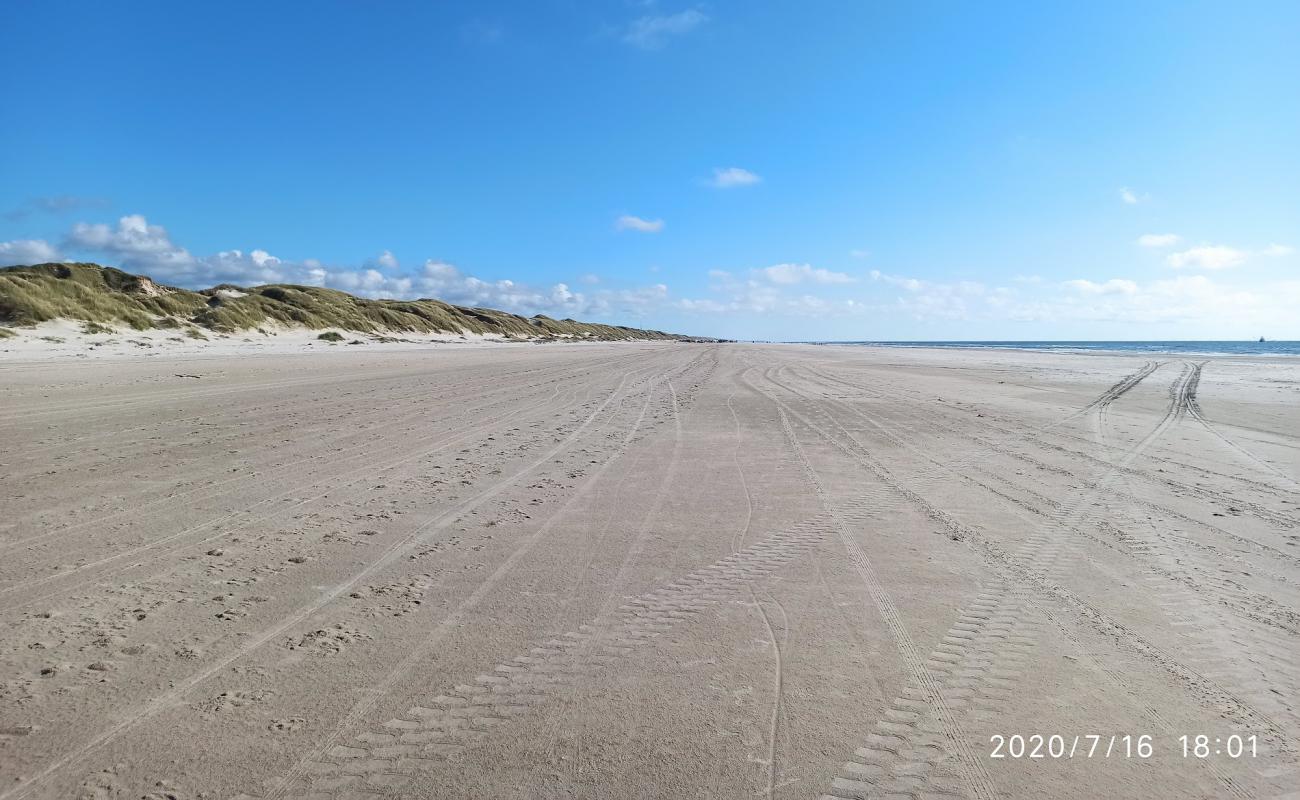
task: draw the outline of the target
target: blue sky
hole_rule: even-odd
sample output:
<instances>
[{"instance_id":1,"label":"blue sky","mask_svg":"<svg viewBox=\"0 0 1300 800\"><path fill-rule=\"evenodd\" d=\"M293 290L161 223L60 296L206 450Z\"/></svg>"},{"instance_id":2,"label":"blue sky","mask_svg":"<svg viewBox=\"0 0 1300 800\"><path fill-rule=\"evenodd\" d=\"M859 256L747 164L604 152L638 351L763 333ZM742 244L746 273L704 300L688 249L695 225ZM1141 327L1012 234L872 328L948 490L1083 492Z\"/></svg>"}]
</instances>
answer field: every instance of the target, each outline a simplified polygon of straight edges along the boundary
<instances>
[{"instance_id":1,"label":"blue sky","mask_svg":"<svg viewBox=\"0 0 1300 800\"><path fill-rule=\"evenodd\" d=\"M6 112L0 136L0 263L93 259L185 286L284 281L325 284L372 296L438 296L454 302L740 338L843 339L1300 338L1300 4L1292 2L958 3L550 2L402 3L353 1L307 3L8 3L1 12L0 87Z\"/></svg>"}]
</instances>

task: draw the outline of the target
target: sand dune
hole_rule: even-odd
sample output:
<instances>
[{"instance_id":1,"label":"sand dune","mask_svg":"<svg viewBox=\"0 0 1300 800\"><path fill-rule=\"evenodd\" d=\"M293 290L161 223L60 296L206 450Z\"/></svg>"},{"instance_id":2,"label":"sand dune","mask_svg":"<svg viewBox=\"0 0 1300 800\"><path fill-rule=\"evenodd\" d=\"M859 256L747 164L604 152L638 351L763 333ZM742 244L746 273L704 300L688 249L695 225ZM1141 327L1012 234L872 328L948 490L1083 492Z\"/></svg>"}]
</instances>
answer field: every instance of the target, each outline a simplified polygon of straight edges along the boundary
<instances>
[{"instance_id":1,"label":"sand dune","mask_svg":"<svg viewBox=\"0 0 1300 800\"><path fill-rule=\"evenodd\" d=\"M1284 360L676 343L622 343L401 350L345 349L299 354L0 362L0 469L5 477L0 532L0 798L84 798L1014 797L1276 797L1300 789L1300 365ZM1044 737L1040 758L1017 757L1014 738ZM1183 756L1182 736L1208 736L1206 757Z\"/></svg>"}]
</instances>

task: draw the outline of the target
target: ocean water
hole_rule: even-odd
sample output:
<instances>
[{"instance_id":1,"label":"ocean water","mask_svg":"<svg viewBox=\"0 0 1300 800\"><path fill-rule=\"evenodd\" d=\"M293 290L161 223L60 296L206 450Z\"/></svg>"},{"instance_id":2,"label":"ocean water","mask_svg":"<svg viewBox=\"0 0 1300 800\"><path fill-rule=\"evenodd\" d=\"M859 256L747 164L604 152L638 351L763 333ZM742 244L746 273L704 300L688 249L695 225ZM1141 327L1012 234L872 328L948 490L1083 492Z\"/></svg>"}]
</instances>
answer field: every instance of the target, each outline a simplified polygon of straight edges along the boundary
<instances>
[{"instance_id":1,"label":"ocean water","mask_svg":"<svg viewBox=\"0 0 1300 800\"><path fill-rule=\"evenodd\" d=\"M897 347L1006 349L1059 351L1102 351L1152 353L1257 356L1300 355L1300 341L1035 341L850 341L846 342L821 342L827 344Z\"/></svg>"}]
</instances>

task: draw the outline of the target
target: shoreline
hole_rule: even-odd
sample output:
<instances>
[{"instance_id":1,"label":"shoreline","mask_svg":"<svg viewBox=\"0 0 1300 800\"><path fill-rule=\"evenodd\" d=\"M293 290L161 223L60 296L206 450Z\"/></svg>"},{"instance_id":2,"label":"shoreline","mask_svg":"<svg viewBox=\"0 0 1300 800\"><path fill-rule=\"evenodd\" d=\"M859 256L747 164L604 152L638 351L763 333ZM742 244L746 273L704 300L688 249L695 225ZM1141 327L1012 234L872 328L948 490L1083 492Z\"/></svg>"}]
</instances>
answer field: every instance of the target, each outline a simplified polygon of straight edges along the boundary
<instances>
[{"instance_id":1,"label":"shoreline","mask_svg":"<svg viewBox=\"0 0 1300 800\"><path fill-rule=\"evenodd\" d=\"M1277 358L1300 358L1300 341L1280 340L1268 343L1295 347L1295 352L1237 352L1226 350L1139 349L1118 347L1048 346L1026 346L1037 342L920 342L914 343L874 342L793 342L787 343L821 346L877 348L895 350L926 350L1000 352L1029 352L1071 355L1161 355L1173 357L1201 356L1208 357ZM1188 340L1185 344L1233 344L1231 340L1218 341L1208 340L1203 342ZM1141 344L1141 342L1097 341L1097 345ZM1152 344L1175 344L1179 342L1161 342L1153 341ZM1077 341L1067 344L1084 344Z\"/></svg>"}]
</instances>

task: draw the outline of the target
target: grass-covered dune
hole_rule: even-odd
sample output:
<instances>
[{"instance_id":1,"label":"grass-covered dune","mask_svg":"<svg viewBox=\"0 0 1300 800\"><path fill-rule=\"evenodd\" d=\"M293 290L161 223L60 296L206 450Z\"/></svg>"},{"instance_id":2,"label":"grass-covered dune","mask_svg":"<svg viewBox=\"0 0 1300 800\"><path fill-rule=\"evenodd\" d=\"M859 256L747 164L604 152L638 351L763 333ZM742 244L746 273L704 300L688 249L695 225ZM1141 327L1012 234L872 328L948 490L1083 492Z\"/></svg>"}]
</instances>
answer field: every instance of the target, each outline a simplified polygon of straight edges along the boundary
<instances>
[{"instance_id":1,"label":"grass-covered dune","mask_svg":"<svg viewBox=\"0 0 1300 800\"><path fill-rule=\"evenodd\" d=\"M84 321L88 327L123 325L136 329L171 328L228 333L284 326L388 334L413 333L492 334L515 338L570 337L597 340L660 339L682 338L662 332L536 316L530 318L491 309L454 306L435 299L404 300L370 300L327 288L292 285L266 285L248 288L226 285L195 291L160 285L148 278L91 263L50 263L0 268L0 326L21 327L58 319Z\"/></svg>"}]
</instances>

